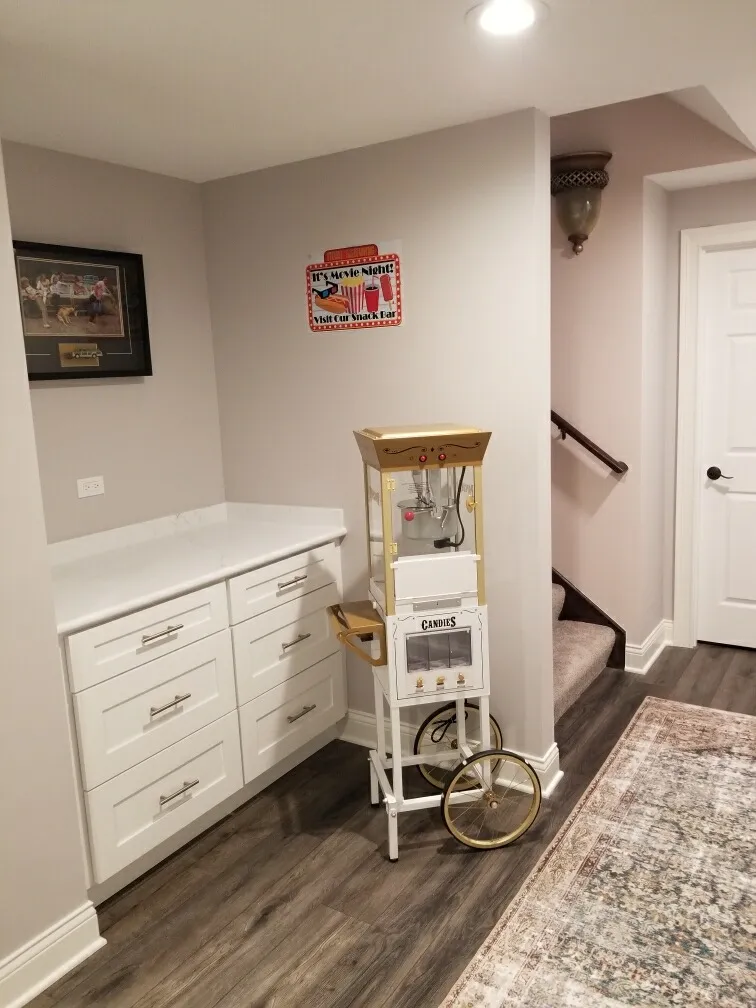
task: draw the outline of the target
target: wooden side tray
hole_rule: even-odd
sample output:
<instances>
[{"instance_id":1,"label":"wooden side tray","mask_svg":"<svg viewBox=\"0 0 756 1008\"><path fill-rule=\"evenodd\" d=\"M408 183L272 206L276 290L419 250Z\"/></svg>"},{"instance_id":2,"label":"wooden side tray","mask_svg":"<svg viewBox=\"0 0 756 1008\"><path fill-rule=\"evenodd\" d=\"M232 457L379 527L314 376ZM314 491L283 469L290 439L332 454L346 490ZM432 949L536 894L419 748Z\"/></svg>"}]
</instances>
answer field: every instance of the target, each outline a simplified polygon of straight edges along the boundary
<instances>
[{"instance_id":1,"label":"wooden side tray","mask_svg":"<svg viewBox=\"0 0 756 1008\"><path fill-rule=\"evenodd\" d=\"M337 604L329 607L329 617L335 633L339 641L372 666L384 666L387 661L386 637L385 626L368 599L361 601ZM380 654L378 658L374 658L356 643L354 637L364 641L377 638L380 645Z\"/></svg>"}]
</instances>

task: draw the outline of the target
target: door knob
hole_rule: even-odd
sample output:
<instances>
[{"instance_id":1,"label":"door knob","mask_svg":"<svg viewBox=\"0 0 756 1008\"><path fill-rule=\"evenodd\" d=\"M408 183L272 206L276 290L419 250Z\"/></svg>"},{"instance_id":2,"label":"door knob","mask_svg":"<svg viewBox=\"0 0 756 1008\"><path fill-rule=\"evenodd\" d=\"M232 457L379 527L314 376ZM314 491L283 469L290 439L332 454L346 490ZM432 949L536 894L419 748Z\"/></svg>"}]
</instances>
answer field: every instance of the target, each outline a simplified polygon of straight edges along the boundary
<instances>
[{"instance_id":1,"label":"door knob","mask_svg":"<svg viewBox=\"0 0 756 1008\"><path fill-rule=\"evenodd\" d=\"M732 479L732 476L725 476L722 472L720 468L716 466L712 466L707 469L707 477L712 480L715 481L721 478L728 479Z\"/></svg>"}]
</instances>

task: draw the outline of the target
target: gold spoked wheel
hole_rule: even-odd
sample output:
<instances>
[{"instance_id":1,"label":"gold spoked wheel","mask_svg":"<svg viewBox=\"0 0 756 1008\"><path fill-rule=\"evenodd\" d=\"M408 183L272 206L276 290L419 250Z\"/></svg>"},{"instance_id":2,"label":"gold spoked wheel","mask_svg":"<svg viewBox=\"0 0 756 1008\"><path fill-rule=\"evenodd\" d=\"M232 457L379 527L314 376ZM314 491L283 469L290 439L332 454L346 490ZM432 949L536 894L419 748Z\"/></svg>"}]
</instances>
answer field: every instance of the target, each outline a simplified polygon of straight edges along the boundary
<instances>
[{"instance_id":1,"label":"gold spoked wheel","mask_svg":"<svg viewBox=\"0 0 756 1008\"><path fill-rule=\"evenodd\" d=\"M438 763L422 763L418 765L418 770L431 785L442 792L459 766L460 756L457 751L459 746L456 702L451 702L434 711L423 723L417 732L414 743L414 755L423 755L434 756L438 753L451 751L452 755ZM465 702L465 733L467 744L474 753L480 749L480 713L478 705L470 702ZM490 720L490 747L500 749L502 745L502 736L500 727L491 715Z\"/></svg>"},{"instance_id":2,"label":"gold spoked wheel","mask_svg":"<svg viewBox=\"0 0 756 1008\"><path fill-rule=\"evenodd\" d=\"M488 750L476 754L459 765L446 786L442 801L442 814L445 825L452 835L463 844L476 849L493 849L509 845L523 835L534 822L541 804L541 787L536 773L528 763L515 754L502 750Z\"/></svg>"}]
</instances>

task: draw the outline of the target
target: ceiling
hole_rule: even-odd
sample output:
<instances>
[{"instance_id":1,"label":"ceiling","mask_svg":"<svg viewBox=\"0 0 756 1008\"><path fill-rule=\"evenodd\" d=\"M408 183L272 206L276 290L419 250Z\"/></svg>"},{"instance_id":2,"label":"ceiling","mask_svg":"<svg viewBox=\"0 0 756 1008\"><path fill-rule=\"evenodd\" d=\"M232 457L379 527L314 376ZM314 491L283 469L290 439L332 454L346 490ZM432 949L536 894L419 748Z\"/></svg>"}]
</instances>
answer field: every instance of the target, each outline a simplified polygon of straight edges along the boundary
<instances>
[{"instance_id":1,"label":"ceiling","mask_svg":"<svg viewBox=\"0 0 756 1008\"><path fill-rule=\"evenodd\" d=\"M0 0L0 136L15 140L200 181L325 154L532 106L554 115L657 93L704 87L739 132L756 142L756 61L752 58L756 28L756 2L741 0L549 0L550 16L527 36L506 40L480 39L463 17L474 0Z\"/></svg>"}]
</instances>

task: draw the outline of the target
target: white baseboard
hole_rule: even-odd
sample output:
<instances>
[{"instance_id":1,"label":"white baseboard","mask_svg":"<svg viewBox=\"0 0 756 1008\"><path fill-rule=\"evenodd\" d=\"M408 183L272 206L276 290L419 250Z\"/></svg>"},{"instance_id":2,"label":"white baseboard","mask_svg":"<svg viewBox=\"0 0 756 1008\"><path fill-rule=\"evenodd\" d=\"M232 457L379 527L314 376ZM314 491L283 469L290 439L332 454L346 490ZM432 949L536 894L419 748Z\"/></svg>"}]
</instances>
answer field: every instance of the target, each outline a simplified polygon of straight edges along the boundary
<instances>
[{"instance_id":1,"label":"white baseboard","mask_svg":"<svg viewBox=\"0 0 756 1008\"><path fill-rule=\"evenodd\" d=\"M97 915L93 904L88 901L79 908L30 941L0 962L0 1004L6 1008L21 1008L105 944L105 939L100 936Z\"/></svg>"},{"instance_id":2,"label":"white baseboard","mask_svg":"<svg viewBox=\"0 0 756 1008\"><path fill-rule=\"evenodd\" d=\"M368 748L376 748L376 719L374 714L350 709L347 713L345 723L340 735L341 740L350 742ZM413 752L414 741L418 727L402 722L401 731L403 752L408 755ZM387 746L390 752L388 722L387 718L387 729L386 734Z\"/></svg>"},{"instance_id":3,"label":"white baseboard","mask_svg":"<svg viewBox=\"0 0 756 1008\"><path fill-rule=\"evenodd\" d=\"M646 674L666 646L672 645L673 639L673 621L664 618L648 636L641 645L627 644L626 649L626 670L639 674Z\"/></svg>"},{"instance_id":4,"label":"white baseboard","mask_svg":"<svg viewBox=\"0 0 756 1008\"><path fill-rule=\"evenodd\" d=\"M376 722L374 714L349 709L340 738L346 741L369 748L374 748L376 743ZM559 768L559 754L557 746L554 742L547 752L541 758L525 753L519 753L536 771L541 782L543 797L549 797L564 774ZM401 726L402 746L404 754L412 754L417 727L403 722Z\"/></svg>"},{"instance_id":5,"label":"white baseboard","mask_svg":"<svg viewBox=\"0 0 756 1008\"><path fill-rule=\"evenodd\" d=\"M548 798L553 792L564 775L560 767L558 745L554 742L543 756L538 757L525 753L517 753L531 765L538 775L541 785L543 798Z\"/></svg>"}]
</instances>

